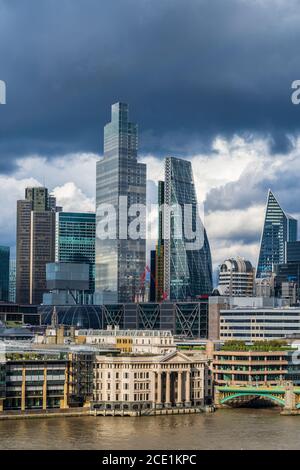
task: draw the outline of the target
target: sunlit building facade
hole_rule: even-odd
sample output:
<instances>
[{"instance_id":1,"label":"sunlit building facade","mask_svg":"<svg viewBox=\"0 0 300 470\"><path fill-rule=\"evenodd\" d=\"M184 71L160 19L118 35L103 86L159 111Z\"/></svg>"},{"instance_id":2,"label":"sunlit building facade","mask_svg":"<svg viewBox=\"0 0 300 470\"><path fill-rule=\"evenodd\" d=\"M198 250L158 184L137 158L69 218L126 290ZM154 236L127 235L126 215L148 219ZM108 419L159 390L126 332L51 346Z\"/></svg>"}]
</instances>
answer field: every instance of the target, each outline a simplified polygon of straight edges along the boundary
<instances>
[{"instance_id":1,"label":"sunlit building facade","mask_svg":"<svg viewBox=\"0 0 300 470\"><path fill-rule=\"evenodd\" d=\"M134 217L128 215L129 208L134 204L146 205L146 165L137 162L138 136L137 125L128 121L128 105L123 103L112 104L112 113L111 122L104 127L104 158L97 162L96 197L96 221L97 225L96 238L96 291L106 291L115 292L117 301L126 302L138 299L141 292L141 278L146 266L146 245L145 234L141 233L139 239L133 239L126 232L129 225ZM110 233L110 237L104 239L99 236L99 225L103 220L105 205L112 205L116 212L116 223L114 227L115 233ZM122 201L123 207L119 212L120 197Z\"/></svg>"}]
</instances>

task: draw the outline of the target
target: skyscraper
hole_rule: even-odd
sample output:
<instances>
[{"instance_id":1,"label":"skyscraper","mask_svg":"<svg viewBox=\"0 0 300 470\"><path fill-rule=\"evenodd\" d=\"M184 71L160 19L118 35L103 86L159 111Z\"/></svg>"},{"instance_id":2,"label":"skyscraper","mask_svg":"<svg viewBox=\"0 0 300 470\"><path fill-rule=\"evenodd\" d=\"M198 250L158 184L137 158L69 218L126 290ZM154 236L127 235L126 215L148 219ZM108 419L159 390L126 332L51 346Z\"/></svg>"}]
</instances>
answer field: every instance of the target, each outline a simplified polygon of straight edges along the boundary
<instances>
[{"instance_id":1,"label":"skyscraper","mask_svg":"<svg viewBox=\"0 0 300 470\"><path fill-rule=\"evenodd\" d=\"M261 239L256 278L269 277L273 270L274 265L285 263L285 242L297 241L297 220L285 213L279 204L272 192L269 189L268 193L264 224Z\"/></svg>"},{"instance_id":2,"label":"skyscraper","mask_svg":"<svg viewBox=\"0 0 300 470\"><path fill-rule=\"evenodd\" d=\"M169 234L164 234L164 295L169 299L175 301L185 301L206 294L210 294L212 290L212 268L210 248L206 232L200 217L193 177L191 162L179 158L167 157L165 163L164 205L171 209L163 211L164 227L166 233L169 229ZM177 210L173 211L174 206L180 207L181 215ZM193 232L196 236L195 242L191 242Z\"/></svg>"},{"instance_id":3,"label":"skyscraper","mask_svg":"<svg viewBox=\"0 0 300 470\"><path fill-rule=\"evenodd\" d=\"M95 288L95 232L96 220L95 213L84 213L62 212L56 212L56 231L55 254L55 261L65 263L80 263L89 265L89 287L90 293L93 293Z\"/></svg>"},{"instance_id":4,"label":"skyscraper","mask_svg":"<svg viewBox=\"0 0 300 470\"><path fill-rule=\"evenodd\" d=\"M10 248L5 246L0 246L0 301L8 301L9 299L9 272L10 252Z\"/></svg>"},{"instance_id":5,"label":"skyscraper","mask_svg":"<svg viewBox=\"0 0 300 470\"><path fill-rule=\"evenodd\" d=\"M17 303L32 304L38 304L42 302L42 296L46 289L46 264L55 260L55 211L50 207L49 200L48 189L43 187L37 187L35 188L27 188L25 192L25 200L21 200L17 201L17 240L16 269L16 299Z\"/></svg>"},{"instance_id":6,"label":"skyscraper","mask_svg":"<svg viewBox=\"0 0 300 470\"><path fill-rule=\"evenodd\" d=\"M95 287L96 291L109 291L115 293L116 300L120 302L132 301L138 298L140 294L141 277L145 269L146 261L146 244L145 235L133 240L126 232L132 217L128 215L129 208L134 204L146 205L146 165L137 162L138 134L137 125L128 121L128 105L123 103L117 103L112 106L111 122L104 127L104 158L97 163L96 190L96 222L97 226L96 241L96 276ZM115 234L108 239L99 238L98 225L103 219L104 205L112 205L116 212L116 221ZM119 210L119 203L122 198L123 209Z\"/></svg>"}]
</instances>

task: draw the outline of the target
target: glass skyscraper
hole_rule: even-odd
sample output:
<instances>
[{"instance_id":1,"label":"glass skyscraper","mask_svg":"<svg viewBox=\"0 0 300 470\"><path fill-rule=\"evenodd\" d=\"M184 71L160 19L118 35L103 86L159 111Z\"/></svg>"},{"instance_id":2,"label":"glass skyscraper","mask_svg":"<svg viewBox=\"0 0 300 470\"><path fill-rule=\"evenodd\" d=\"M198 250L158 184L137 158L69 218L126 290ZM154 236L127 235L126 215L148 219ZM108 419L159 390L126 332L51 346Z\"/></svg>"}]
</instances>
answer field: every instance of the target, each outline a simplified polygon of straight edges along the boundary
<instances>
[{"instance_id":1,"label":"glass skyscraper","mask_svg":"<svg viewBox=\"0 0 300 470\"><path fill-rule=\"evenodd\" d=\"M182 217L178 219L178 213L170 210L167 215L164 209L164 228L169 227L170 237L165 235L164 246L164 290L166 298L175 301L187 301L212 292L212 266L210 249L206 231L200 217L193 177L191 161L170 157L165 160L164 204L170 208L174 205L180 206L182 210ZM197 243L191 243L191 230L197 234ZM186 212L188 205L191 212Z\"/></svg>"},{"instance_id":2,"label":"glass skyscraper","mask_svg":"<svg viewBox=\"0 0 300 470\"><path fill-rule=\"evenodd\" d=\"M269 277L274 269L274 265L285 263L285 246L286 242L292 242L297 240L297 220L285 213L279 204L272 192L269 189L267 201L264 224L261 239L256 277L258 278Z\"/></svg>"},{"instance_id":3,"label":"glass skyscraper","mask_svg":"<svg viewBox=\"0 0 300 470\"><path fill-rule=\"evenodd\" d=\"M96 275L95 286L96 292L114 292L118 302L129 302L138 299L141 293L141 277L145 269L146 261L146 246L145 233L139 239L131 239L124 231L132 219L128 214L128 208L134 204L146 205L146 165L137 162L138 136L137 125L128 121L128 105L123 103L117 103L112 106L111 122L104 127L104 158L97 162L96 179L96 227L103 219L105 212L101 211L106 205L112 205L116 212L116 220L115 235L106 239L100 238L96 230ZM121 197L123 202L123 208L119 212L119 203Z\"/></svg>"},{"instance_id":4,"label":"glass skyscraper","mask_svg":"<svg viewBox=\"0 0 300 470\"><path fill-rule=\"evenodd\" d=\"M94 213L57 212L56 215L56 235L55 258L55 262L70 263L81 263L89 265L89 287L90 293L93 293L95 288L95 237L96 217Z\"/></svg>"},{"instance_id":5,"label":"glass skyscraper","mask_svg":"<svg viewBox=\"0 0 300 470\"><path fill-rule=\"evenodd\" d=\"M3 301L8 301L9 299L9 274L10 252L10 248L5 246L0 246L0 300Z\"/></svg>"}]
</instances>

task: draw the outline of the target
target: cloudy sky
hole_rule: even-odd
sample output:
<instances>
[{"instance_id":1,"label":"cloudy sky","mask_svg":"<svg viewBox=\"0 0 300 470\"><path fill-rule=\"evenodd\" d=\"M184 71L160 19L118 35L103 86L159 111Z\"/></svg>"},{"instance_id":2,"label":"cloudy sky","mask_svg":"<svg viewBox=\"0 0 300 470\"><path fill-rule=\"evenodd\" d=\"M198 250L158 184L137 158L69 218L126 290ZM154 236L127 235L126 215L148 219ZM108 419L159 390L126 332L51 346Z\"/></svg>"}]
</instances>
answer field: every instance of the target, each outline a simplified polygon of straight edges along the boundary
<instances>
[{"instance_id":1,"label":"cloudy sky","mask_svg":"<svg viewBox=\"0 0 300 470\"><path fill-rule=\"evenodd\" d=\"M7 83L7 104L0 107L0 243L15 247L15 212L16 200L23 197L25 186L45 183L53 192L66 210L94 210L95 162L103 152L103 125L110 119L110 104L118 100L129 102L131 119L139 124L140 138L139 159L148 164L149 199L153 199L156 181L162 176L163 156L170 155L191 159L193 165L199 200L204 201L206 225L215 266L228 256L240 255L256 261L267 189L271 187L285 210L298 217L300 211L300 139L299 135L300 107L291 103L291 83L300 77L300 13L298 0L133 0L0 0L0 79Z\"/></svg>"}]
</instances>

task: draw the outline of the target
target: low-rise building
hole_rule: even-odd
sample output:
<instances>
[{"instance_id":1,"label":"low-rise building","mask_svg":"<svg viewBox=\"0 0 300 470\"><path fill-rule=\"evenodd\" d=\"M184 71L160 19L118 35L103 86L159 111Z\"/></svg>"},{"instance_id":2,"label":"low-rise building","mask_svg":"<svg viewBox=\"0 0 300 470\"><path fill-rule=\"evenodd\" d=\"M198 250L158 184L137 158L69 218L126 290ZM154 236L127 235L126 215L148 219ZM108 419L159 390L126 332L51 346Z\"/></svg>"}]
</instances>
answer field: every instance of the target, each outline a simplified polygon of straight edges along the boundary
<instances>
[{"instance_id":1,"label":"low-rise building","mask_svg":"<svg viewBox=\"0 0 300 470\"><path fill-rule=\"evenodd\" d=\"M235 350L228 351L227 349L214 352L213 367L213 377L215 385L276 385L285 382L288 370L288 352L283 350L277 351L258 351L250 349L246 351L242 350L237 351Z\"/></svg>"},{"instance_id":2,"label":"low-rise building","mask_svg":"<svg viewBox=\"0 0 300 470\"><path fill-rule=\"evenodd\" d=\"M123 355L119 357L96 356L94 367L94 393L92 407L96 410L102 410L108 413L119 413L142 412L146 410L163 409L201 407L209 403L212 395L212 383L207 360L200 353L194 353L189 355L176 351L166 355L135 355Z\"/></svg>"},{"instance_id":3,"label":"low-rise building","mask_svg":"<svg viewBox=\"0 0 300 470\"><path fill-rule=\"evenodd\" d=\"M109 327L105 330L80 330L76 333L78 342L81 343L113 346L125 353L142 354L157 354L155 355L167 354L176 350L176 346L174 342L174 338L170 330L123 330L116 327Z\"/></svg>"},{"instance_id":4,"label":"low-rise building","mask_svg":"<svg viewBox=\"0 0 300 470\"><path fill-rule=\"evenodd\" d=\"M20 412L39 410L68 409L69 407L88 406L93 395L93 369L94 351L90 350L71 349L59 347L46 347L31 345L19 345L12 343L1 343L0 366L0 411L10 411L15 410Z\"/></svg>"},{"instance_id":5,"label":"low-rise building","mask_svg":"<svg viewBox=\"0 0 300 470\"><path fill-rule=\"evenodd\" d=\"M294 307L268 308L245 307L243 308L220 309L220 325L219 329L220 335L220 340L233 340L252 341L278 339L283 339L291 335L300 333L300 307Z\"/></svg>"}]
</instances>

